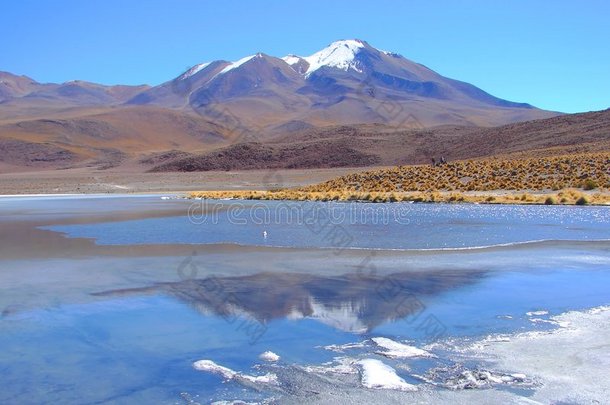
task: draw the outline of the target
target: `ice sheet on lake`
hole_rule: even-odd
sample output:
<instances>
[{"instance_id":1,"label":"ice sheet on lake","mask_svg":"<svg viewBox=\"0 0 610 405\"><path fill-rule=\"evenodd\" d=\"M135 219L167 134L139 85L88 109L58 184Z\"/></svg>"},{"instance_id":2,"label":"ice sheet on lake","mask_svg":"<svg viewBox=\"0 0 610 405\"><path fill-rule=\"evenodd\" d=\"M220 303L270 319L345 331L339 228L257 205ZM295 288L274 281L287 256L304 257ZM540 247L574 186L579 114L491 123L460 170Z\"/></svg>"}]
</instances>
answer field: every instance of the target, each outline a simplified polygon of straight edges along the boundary
<instances>
[{"instance_id":1,"label":"ice sheet on lake","mask_svg":"<svg viewBox=\"0 0 610 405\"><path fill-rule=\"evenodd\" d=\"M496 369L505 370L537 377L540 384L531 399L544 403L555 402L578 403L604 403L610 390L610 379L606 378L610 365L610 307L605 306L583 312L573 311L549 318L561 327L550 331L542 332L538 331L516 334L507 342L488 342L484 345L475 345L470 349L479 357L493 359Z\"/></svg>"},{"instance_id":2,"label":"ice sheet on lake","mask_svg":"<svg viewBox=\"0 0 610 405\"><path fill-rule=\"evenodd\" d=\"M535 385L535 382L522 373L506 373L498 371L478 368L470 369L458 363L452 366L446 367L437 367L430 370L423 376L415 375L413 376L429 384L446 388L453 390L492 388L504 385L512 385L529 388Z\"/></svg>"},{"instance_id":3,"label":"ice sheet on lake","mask_svg":"<svg viewBox=\"0 0 610 405\"><path fill-rule=\"evenodd\" d=\"M350 403L365 403L372 400L377 403L431 403L454 404L489 403L603 403L610 388L610 380L605 377L610 365L610 307L601 307L582 312L570 312L548 318L556 325L556 329L488 336L471 340L467 338L452 338L443 343L427 346L423 352L439 356L425 358L432 363L424 375L419 375L405 367L408 358L388 358L387 362L374 358L380 347L389 352L411 346L389 339L376 337L360 343L325 346L329 351L353 350L353 357L337 357L331 362L303 367L303 378L314 380L316 375L324 375L337 384L331 391L319 390L316 394L316 402L332 401L337 391L341 391L341 398ZM421 380L421 384L410 384L404 379L406 375ZM299 397L285 403L298 403ZM405 376L399 376L396 372L399 368ZM377 396L367 396L374 389ZM281 383L283 372L277 372ZM360 380L353 380L358 375ZM292 399L288 396L281 399Z\"/></svg>"},{"instance_id":4,"label":"ice sheet on lake","mask_svg":"<svg viewBox=\"0 0 610 405\"><path fill-rule=\"evenodd\" d=\"M306 366L302 369L309 373L326 374L354 374L358 372L356 365L356 360L352 358L346 357L337 357L333 359L333 361L324 363L319 365Z\"/></svg>"}]
</instances>

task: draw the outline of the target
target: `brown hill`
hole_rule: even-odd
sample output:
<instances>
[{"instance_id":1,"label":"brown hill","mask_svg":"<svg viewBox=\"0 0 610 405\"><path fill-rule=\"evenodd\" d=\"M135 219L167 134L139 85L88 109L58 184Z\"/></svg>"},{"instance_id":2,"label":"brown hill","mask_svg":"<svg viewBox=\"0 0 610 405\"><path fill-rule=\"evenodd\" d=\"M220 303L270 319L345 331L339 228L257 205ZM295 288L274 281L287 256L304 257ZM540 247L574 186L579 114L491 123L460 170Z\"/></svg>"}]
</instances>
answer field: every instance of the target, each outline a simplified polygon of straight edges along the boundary
<instances>
[{"instance_id":1,"label":"brown hill","mask_svg":"<svg viewBox=\"0 0 610 405\"><path fill-rule=\"evenodd\" d=\"M68 118L48 118L22 121L0 125L0 141L8 145L0 151L0 162L9 162L26 167L32 166L53 168L89 165L106 167L113 166L129 160L138 161L148 154L170 151L175 149L203 151L226 144L229 131L222 127L193 113L188 113L153 107L133 107L129 108L106 109L101 112ZM39 160L40 155L44 155L45 147L50 155L60 150L66 151L63 160L54 159ZM32 150L32 158L28 158L29 154L23 154L23 149ZM15 147L17 142L22 146Z\"/></svg>"},{"instance_id":2,"label":"brown hill","mask_svg":"<svg viewBox=\"0 0 610 405\"><path fill-rule=\"evenodd\" d=\"M256 143L242 143L196 156L185 157L156 166L151 170L156 172L171 171L209 171L232 170L274 169L281 168L292 169L315 168L350 167L373 166L381 161L380 157L351 148L349 140L344 139L337 140L327 140L305 143L266 144Z\"/></svg>"},{"instance_id":3,"label":"brown hill","mask_svg":"<svg viewBox=\"0 0 610 405\"><path fill-rule=\"evenodd\" d=\"M452 162L436 166L428 165L402 166L346 175L317 185L302 188L301 191L316 192L342 191L349 192L403 192L418 191L422 192L445 191L478 191L501 190L559 190L567 188L578 188L593 189L610 187L610 152L605 153L575 154L561 156L512 159L484 159Z\"/></svg>"},{"instance_id":4,"label":"brown hill","mask_svg":"<svg viewBox=\"0 0 610 405\"><path fill-rule=\"evenodd\" d=\"M71 106L75 107L100 105L107 106L123 103L149 88L147 85L133 86L121 85L109 86L77 80L59 84L51 83L40 83L26 76L19 76L6 72L0 72L0 105L13 103L27 110L28 104L46 104L50 110L62 106Z\"/></svg>"},{"instance_id":5,"label":"brown hill","mask_svg":"<svg viewBox=\"0 0 610 405\"><path fill-rule=\"evenodd\" d=\"M198 171L244 169L384 166L427 163L441 156L453 160L508 154L525 156L604 151L610 150L610 110L569 115L490 128L447 126L425 129L399 129L379 124L308 127L293 123L293 133L287 130L278 134L262 134L229 126L222 126L197 114L155 107L119 107L98 109L67 110L58 117L11 121L0 125L0 162L11 165L11 171L20 167L59 168L84 166L105 167L128 164L140 170L169 171ZM250 143L246 148L240 143Z\"/></svg>"},{"instance_id":6,"label":"brown hill","mask_svg":"<svg viewBox=\"0 0 610 405\"><path fill-rule=\"evenodd\" d=\"M610 110L569 115L491 128L481 128L448 126L421 130L398 130L382 125L345 126L307 129L295 134L276 137L263 145L258 143L246 146L238 144L230 147L167 162L154 168L153 171L195 171L276 168L341 167L356 167L376 165L385 166L430 163L433 158L437 160L442 156L450 160L458 160L500 155L531 156L546 156L571 153L610 151Z\"/></svg>"}]
</instances>

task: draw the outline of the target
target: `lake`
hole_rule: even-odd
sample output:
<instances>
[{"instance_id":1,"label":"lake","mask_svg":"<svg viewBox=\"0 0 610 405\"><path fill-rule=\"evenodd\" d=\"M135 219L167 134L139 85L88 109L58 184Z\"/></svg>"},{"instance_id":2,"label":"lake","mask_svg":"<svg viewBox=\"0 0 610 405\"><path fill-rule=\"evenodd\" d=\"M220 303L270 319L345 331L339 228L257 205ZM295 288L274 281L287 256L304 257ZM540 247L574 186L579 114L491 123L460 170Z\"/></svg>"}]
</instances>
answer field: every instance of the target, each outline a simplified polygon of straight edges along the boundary
<instances>
[{"instance_id":1,"label":"lake","mask_svg":"<svg viewBox=\"0 0 610 405\"><path fill-rule=\"evenodd\" d=\"M602 401L608 382L598 377L610 362L607 352L596 349L610 343L608 328L595 331L595 327L610 326L610 208L602 207L441 204L393 204L183 200L169 196L149 196L73 196L0 198L0 341L0 403L351 403L429 403ZM557 381L554 357L548 357L550 345L564 348L589 380Z\"/></svg>"}]
</instances>

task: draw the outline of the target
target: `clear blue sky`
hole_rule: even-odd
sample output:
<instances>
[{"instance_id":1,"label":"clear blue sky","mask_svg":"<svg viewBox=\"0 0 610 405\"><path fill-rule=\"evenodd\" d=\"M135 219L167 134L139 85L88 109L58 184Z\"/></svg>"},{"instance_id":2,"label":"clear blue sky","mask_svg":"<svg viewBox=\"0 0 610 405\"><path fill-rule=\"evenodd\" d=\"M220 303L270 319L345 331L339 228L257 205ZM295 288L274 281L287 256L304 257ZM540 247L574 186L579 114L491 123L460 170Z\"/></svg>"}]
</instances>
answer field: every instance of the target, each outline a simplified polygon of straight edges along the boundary
<instances>
[{"instance_id":1,"label":"clear blue sky","mask_svg":"<svg viewBox=\"0 0 610 405\"><path fill-rule=\"evenodd\" d=\"M243 1L217 0L136 1L124 0L3 0L0 6L0 70L27 75L42 82L60 82L78 79L110 84L157 84L169 80L196 63L219 59L235 60L259 51L280 57L288 53L309 55L337 39L360 38L381 49L397 52L412 60L422 63L446 76L472 83L497 96L514 101L528 102L545 109L573 112L610 108L610 2L602 0L578 1L526 0L502 1L440 1L277 0Z\"/></svg>"}]
</instances>

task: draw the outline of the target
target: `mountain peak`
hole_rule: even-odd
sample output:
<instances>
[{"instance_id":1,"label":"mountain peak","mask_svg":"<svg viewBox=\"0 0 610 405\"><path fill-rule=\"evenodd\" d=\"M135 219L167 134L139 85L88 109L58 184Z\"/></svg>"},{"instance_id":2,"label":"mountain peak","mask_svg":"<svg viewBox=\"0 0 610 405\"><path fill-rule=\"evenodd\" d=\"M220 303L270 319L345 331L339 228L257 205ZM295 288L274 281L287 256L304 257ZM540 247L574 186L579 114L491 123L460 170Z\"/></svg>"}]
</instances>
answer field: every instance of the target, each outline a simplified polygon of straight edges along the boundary
<instances>
[{"instance_id":1,"label":"mountain peak","mask_svg":"<svg viewBox=\"0 0 610 405\"><path fill-rule=\"evenodd\" d=\"M243 58L237 61L233 62L231 62L215 76L219 76L228 73L228 72L240 67L241 66L254 59L260 59L269 58L267 55L261 52L257 53Z\"/></svg>"},{"instance_id":2,"label":"mountain peak","mask_svg":"<svg viewBox=\"0 0 610 405\"><path fill-rule=\"evenodd\" d=\"M364 41L357 39L349 39L336 41L332 43L320 51L308 57L302 58L308 62L309 66L305 74L309 75L320 68L325 67L332 67L347 71L351 69L361 73L360 67L355 59L357 54L363 49L370 46Z\"/></svg>"},{"instance_id":3,"label":"mountain peak","mask_svg":"<svg viewBox=\"0 0 610 405\"><path fill-rule=\"evenodd\" d=\"M279 58L258 52L235 61L218 60L193 66L179 78L187 78L183 84L173 80L141 93L129 100L129 104L150 104L180 108L190 106L200 111L211 111L222 103L239 102L240 119L258 124L263 121L261 111L265 112L264 120L270 125L292 123L301 128L314 122L365 123L386 123L404 125L404 119L417 121L417 126L454 125L493 125L511 122L527 117L539 118L548 116L546 112L538 111L527 105L501 100L471 85L444 77L426 67L392 52L381 50L360 39L344 39L335 41L309 56L292 54ZM391 103L392 111L379 107L387 102ZM0 84L0 90L12 97L14 90L2 89Z\"/></svg>"}]
</instances>

